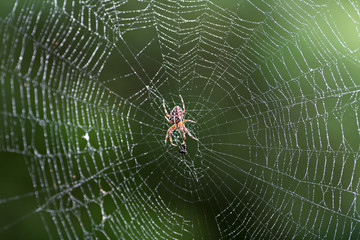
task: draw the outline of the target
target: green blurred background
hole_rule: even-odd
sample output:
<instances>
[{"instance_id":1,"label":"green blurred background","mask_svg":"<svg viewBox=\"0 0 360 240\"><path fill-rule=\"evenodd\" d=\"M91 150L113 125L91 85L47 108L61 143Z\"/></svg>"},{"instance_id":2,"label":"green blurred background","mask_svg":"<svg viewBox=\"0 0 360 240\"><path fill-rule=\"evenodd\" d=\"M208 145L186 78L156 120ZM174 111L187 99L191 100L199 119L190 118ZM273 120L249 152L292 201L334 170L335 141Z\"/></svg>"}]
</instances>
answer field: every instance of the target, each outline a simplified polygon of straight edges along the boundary
<instances>
[{"instance_id":1,"label":"green blurred background","mask_svg":"<svg viewBox=\"0 0 360 240\"><path fill-rule=\"evenodd\" d=\"M32 182L27 168L26 159L22 154L7 152L1 152L0 155L1 164L0 171L0 203L0 222L1 228L0 239L48 239L48 236L41 221L40 215L35 212L38 207L36 203ZM13 0L7 1L0 1L0 17L3 18L7 17L13 8L15 3Z\"/></svg>"}]
</instances>

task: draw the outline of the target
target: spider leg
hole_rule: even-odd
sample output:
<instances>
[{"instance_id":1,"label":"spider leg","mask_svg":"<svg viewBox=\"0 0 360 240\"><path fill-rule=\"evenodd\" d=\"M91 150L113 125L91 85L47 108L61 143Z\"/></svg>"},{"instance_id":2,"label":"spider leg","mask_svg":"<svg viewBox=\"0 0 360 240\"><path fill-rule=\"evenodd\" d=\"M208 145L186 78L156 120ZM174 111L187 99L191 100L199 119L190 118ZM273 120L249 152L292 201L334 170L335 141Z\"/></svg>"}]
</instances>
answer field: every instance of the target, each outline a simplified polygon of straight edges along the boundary
<instances>
[{"instance_id":1,"label":"spider leg","mask_svg":"<svg viewBox=\"0 0 360 240\"><path fill-rule=\"evenodd\" d=\"M168 118L167 121L170 117L170 116L167 111L165 106L165 102L163 98L163 106L166 116Z\"/></svg>"},{"instance_id":2,"label":"spider leg","mask_svg":"<svg viewBox=\"0 0 360 240\"><path fill-rule=\"evenodd\" d=\"M182 133L184 141L186 140L185 132L184 131L182 126L180 129Z\"/></svg>"},{"instance_id":3,"label":"spider leg","mask_svg":"<svg viewBox=\"0 0 360 240\"><path fill-rule=\"evenodd\" d=\"M169 119L169 118L165 116L164 116L166 120L170 123L174 123L170 120Z\"/></svg>"},{"instance_id":4,"label":"spider leg","mask_svg":"<svg viewBox=\"0 0 360 240\"><path fill-rule=\"evenodd\" d=\"M190 137L198 141L200 140L196 138L187 130L187 129L183 124L183 128Z\"/></svg>"},{"instance_id":5,"label":"spider leg","mask_svg":"<svg viewBox=\"0 0 360 240\"><path fill-rule=\"evenodd\" d=\"M184 120L182 121L183 123L186 122L197 123L195 121L191 120Z\"/></svg>"},{"instance_id":6,"label":"spider leg","mask_svg":"<svg viewBox=\"0 0 360 240\"><path fill-rule=\"evenodd\" d=\"M169 137L171 145L176 146L178 146L172 142L172 138L171 135L173 131L172 130L169 134Z\"/></svg>"},{"instance_id":7,"label":"spider leg","mask_svg":"<svg viewBox=\"0 0 360 240\"><path fill-rule=\"evenodd\" d=\"M165 145L167 141L168 136L170 139L170 141L171 145L175 146L177 145L173 144L171 135L174 130L176 127L176 125L174 125L168 129L165 139Z\"/></svg>"},{"instance_id":8,"label":"spider leg","mask_svg":"<svg viewBox=\"0 0 360 240\"><path fill-rule=\"evenodd\" d=\"M181 95L179 95L181 99L183 111L182 116L183 118L185 114L185 107L183 99Z\"/></svg>"},{"instance_id":9,"label":"spider leg","mask_svg":"<svg viewBox=\"0 0 360 240\"><path fill-rule=\"evenodd\" d=\"M174 131L172 130L173 126L171 127L167 130L167 133L165 139L165 144L166 144L168 136L169 136L170 131Z\"/></svg>"}]
</instances>

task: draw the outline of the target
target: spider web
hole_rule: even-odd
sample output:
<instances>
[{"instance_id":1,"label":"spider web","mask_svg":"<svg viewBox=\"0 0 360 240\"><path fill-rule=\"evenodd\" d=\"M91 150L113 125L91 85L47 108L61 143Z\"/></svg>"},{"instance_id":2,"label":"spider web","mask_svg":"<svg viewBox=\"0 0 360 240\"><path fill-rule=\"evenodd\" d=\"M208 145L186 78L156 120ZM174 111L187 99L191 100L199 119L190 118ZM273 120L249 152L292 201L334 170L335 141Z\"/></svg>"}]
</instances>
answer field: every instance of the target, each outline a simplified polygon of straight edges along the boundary
<instances>
[{"instance_id":1,"label":"spider web","mask_svg":"<svg viewBox=\"0 0 360 240\"><path fill-rule=\"evenodd\" d=\"M359 237L359 128L358 110L359 94L359 6L357 1L315 1L307 0L249 1L171 0L127 1L18 1L9 15L0 20L0 85L0 150L5 157L10 152L22 157L32 184L30 192L3 194L0 198L1 210L32 199L36 201L36 207L10 221L2 222L0 230L5 234L33 215L40 216L46 233L53 239L98 238L127 239L346 239ZM164 118L162 103L164 98L168 111L181 103L179 95L183 96L187 112L185 117L198 123L186 123L187 128L199 141L186 137L187 155L180 154L179 149L164 143L165 134L170 125ZM3 159L1 168L14 173L11 179L19 177L18 169L7 167L9 162ZM174 143L182 143L181 133L173 132ZM2 183L10 179L2 177Z\"/></svg>"}]
</instances>

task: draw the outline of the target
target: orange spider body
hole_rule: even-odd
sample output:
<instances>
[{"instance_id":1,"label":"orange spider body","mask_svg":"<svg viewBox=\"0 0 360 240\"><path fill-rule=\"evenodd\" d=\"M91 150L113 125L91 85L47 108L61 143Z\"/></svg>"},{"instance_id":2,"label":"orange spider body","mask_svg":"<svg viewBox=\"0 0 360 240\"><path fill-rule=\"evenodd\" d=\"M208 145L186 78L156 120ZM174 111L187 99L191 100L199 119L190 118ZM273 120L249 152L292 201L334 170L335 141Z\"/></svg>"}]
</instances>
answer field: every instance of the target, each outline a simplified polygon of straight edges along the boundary
<instances>
[{"instance_id":1,"label":"orange spider body","mask_svg":"<svg viewBox=\"0 0 360 240\"><path fill-rule=\"evenodd\" d=\"M165 115L166 120L170 123L173 123L174 125L170 127L167 131L167 133L165 139L165 145L167 141L168 136L169 137L171 145L176 146L178 146L172 142L172 138L171 135L174 130L177 130L182 132L183 138L185 142L185 138L186 140L185 132L192 138L196 140L198 140L198 139L191 135L191 134L187 129L184 124L185 122L189 122L196 123L195 121L189 120L183 120L183 119L185 115L185 107L183 99L181 95L180 96L181 100L183 109L180 108L182 107L176 106L174 107L169 115L165 107L165 102L163 99L163 105L166 116Z\"/></svg>"}]
</instances>

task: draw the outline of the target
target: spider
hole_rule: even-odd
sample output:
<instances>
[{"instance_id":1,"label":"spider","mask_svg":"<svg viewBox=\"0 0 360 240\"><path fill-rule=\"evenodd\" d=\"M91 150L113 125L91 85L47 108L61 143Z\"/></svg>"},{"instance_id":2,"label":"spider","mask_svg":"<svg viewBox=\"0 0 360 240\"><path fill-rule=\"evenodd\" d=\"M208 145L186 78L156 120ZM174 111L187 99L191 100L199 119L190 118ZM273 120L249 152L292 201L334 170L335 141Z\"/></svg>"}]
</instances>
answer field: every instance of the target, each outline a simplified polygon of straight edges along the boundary
<instances>
[{"instance_id":1,"label":"spider","mask_svg":"<svg viewBox=\"0 0 360 240\"><path fill-rule=\"evenodd\" d=\"M193 136L192 135L187 129L184 124L186 122L196 123L195 121L189 120L183 120L185 113L185 107L183 99L181 95L180 96L182 104L182 110L179 106L175 106L172 110L169 116L165 106L165 101L163 98L163 105L166 116L165 115L166 120L170 123L173 123L174 125L170 127L167 131L167 133L165 139L165 145L167 141L168 136L169 137L171 145L176 146L178 146L172 142L172 138L171 135L174 130L176 130L181 131L183 136L184 141L185 143L186 135L185 137L185 132L192 138L198 141L198 139Z\"/></svg>"}]
</instances>

